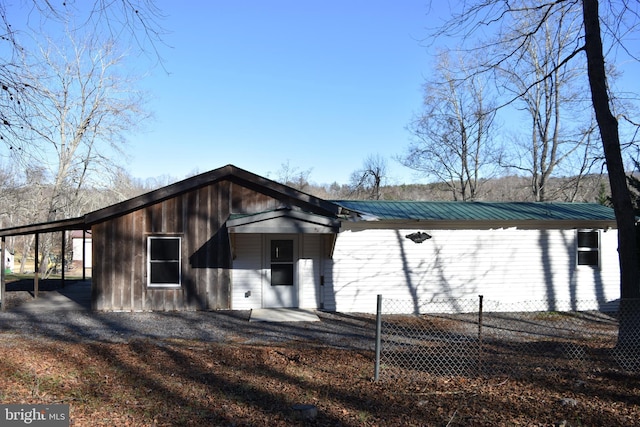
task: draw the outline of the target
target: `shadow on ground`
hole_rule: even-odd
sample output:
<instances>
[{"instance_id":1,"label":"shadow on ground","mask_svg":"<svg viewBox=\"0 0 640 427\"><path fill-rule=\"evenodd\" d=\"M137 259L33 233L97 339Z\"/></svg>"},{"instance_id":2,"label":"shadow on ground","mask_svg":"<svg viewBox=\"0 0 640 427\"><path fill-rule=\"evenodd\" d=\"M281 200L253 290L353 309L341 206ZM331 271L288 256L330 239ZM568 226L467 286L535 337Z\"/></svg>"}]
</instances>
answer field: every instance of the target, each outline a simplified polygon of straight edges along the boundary
<instances>
[{"instance_id":1,"label":"shadow on ground","mask_svg":"<svg viewBox=\"0 0 640 427\"><path fill-rule=\"evenodd\" d=\"M63 288L59 280L42 281L38 298L32 298L33 282L24 280L7 284L8 295L16 294L28 295L28 299L0 314L0 333L13 333L71 342L127 342L134 339L165 340L194 340L208 342L225 342L264 345L280 343L302 343L348 349L373 350L375 343L375 318L371 315L344 314L317 311L320 322L249 322L251 311L245 310L195 311L145 312L91 312L90 307L91 286L90 281L66 281Z\"/></svg>"}]
</instances>

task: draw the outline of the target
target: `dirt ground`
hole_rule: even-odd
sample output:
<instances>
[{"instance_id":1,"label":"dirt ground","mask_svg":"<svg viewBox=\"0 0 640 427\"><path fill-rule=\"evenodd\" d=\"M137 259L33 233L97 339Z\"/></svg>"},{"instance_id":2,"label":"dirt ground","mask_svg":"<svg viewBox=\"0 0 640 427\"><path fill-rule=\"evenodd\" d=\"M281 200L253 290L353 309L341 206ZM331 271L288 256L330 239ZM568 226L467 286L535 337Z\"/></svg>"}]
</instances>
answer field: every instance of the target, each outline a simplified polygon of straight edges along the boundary
<instances>
[{"instance_id":1,"label":"dirt ground","mask_svg":"<svg viewBox=\"0 0 640 427\"><path fill-rule=\"evenodd\" d=\"M526 379L428 376L420 383L408 380L410 373L373 382L373 352L330 348L321 343L299 342L272 346L206 342L174 339L165 341L135 340L125 343L74 343L0 334L0 399L3 403L70 404L71 426L288 426L293 425L326 426L640 426L640 377L615 370L595 371L580 378L531 377ZM318 415L306 421L294 406L313 405Z\"/></svg>"},{"instance_id":2,"label":"dirt ground","mask_svg":"<svg viewBox=\"0 0 640 427\"><path fill-rule=\"evenodd\" d=\"M11 325L26 324L27 320L6 314L0 334L0 403L69 404L72 426L445 426L640 426L640 376L626 372L613 365L593 365L568 376L549 374L545 369L546 359L527 361L541 367L524 375L456 376L418 372L399 366L388 369L378 382L374 381L374 350L369 346L344 344L349 340L370 341L365 323L351 319L326 317L302 330L285 325L257 327L244 319L214 314L186 314L192 328L202 319L218 322L227 331L224 335L210 328L207 337L220 336L220 341L197 338L186 335L186 327L178 330L182 334L154 335L118 335L118 339L93 339L99 335L86 333L86 328L112 326L128 316L124 313L101 317L96 326L82 318L57 316L50 321L58 323L55 329L46 327L44 318L34 318L40 328L20 329ZM178 321L176 316L154 314L152 323ZM354 326L338 341L335 336L348 319ZM489 362L497 366L513 363L496 353ZM299 405L310 405L308 411L298 411ZM44 333L55 330L55 336ZM85 339L73 339L83 334Z\"/></svg>"}]
</instances>

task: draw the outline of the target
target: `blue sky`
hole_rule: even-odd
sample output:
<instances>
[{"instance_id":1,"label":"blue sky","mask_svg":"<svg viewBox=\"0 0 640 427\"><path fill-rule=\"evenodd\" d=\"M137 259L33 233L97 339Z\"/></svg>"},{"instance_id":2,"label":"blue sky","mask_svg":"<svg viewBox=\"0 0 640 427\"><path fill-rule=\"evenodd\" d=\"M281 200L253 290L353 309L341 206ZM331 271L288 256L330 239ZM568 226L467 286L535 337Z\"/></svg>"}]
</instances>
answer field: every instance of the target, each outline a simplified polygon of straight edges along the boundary
<instances>
[{"instance_id":1,"label":"blue sky","mask_svg":"<svg viewBox=\"0 0 640 427\"><path fill-rule=\"evenodd\" d=\"M213 0L191 6L186 2L162 1L157 4L166 16L161 25L171 33L163 37L169 48L160 46L167 74L158 66L141 84L148 94L148 108L155 118L146 123L143 131L129 137L129 162L126 167L134 177L145 178L167 175L182 178L195 171L204 172L230 163L264 176L276 177L283 164L302 171L311 170L310 181L317 183L347 183L351 172L359 168L368 155L378 154L388 159L391 182L415 182L412 172L391 159L407 148L410 136L405 128L421 105L423 81L429 68L429 54L419 40L426 36L428 26L433 25L433 18L426 0L405 0L397 2L379 0L321 1L223 1Z\"/></svg>"}]
</instances>

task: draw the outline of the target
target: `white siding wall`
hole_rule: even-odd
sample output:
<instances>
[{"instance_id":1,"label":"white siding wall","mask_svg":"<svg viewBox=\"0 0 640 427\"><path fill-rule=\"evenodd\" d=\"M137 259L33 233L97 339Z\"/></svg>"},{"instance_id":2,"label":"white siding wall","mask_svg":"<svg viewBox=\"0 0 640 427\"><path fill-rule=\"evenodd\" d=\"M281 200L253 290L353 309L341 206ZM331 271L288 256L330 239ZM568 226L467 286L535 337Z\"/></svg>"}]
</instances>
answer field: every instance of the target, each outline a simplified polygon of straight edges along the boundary
<instances>
[{"instance_id":1,"label":"white siding wall","mask_svg":"<svg viewBox=\"0 0 640 427\"><path fill-rule=\"evenodd\" d=\"M321 246L322 244L321 235L315 234L303 234L300 239L300 256L298 264L299 296L300 308L310 308L314 309L320 307L320 296L319 291L320 287L321 261Z\"/></svg>"},{"instance_id":2,"label":"white siding wall","mask_svg":"<svg viewBox=\"0 0 640 427\"><path fill-rule=\"evenodd\" d=\"M262 244L263 240L261 235L247 234L236 234L234 237L235 241L232 277L232 309L237 310L246 310L254 308L261 308L262 304L263 256L263 248Z\"/></svg>"},{"instance_id":3,"label":"white siding wall","mask_svg":"<svg viewBox=\"0 0 640 427\"><path fill-rule=\"evenodd\" d=\"M487 302L546 301L549 309L569 309L561 303L588 299L595 305L619 298L619 271L617 257L617 240L615 230L601 233L601 267L576 266L576 230L524 230L511 228L490 230L423 230L432 235L432 239L418 245L404 237L416 230L373 229L357 231L343 231L338 236L332 260L328 260L325 267L325 309L345 312L375 312L377 293L391 299L426 300L457 298L475 299L482 294Z\"/></svg>"}]
</instances>

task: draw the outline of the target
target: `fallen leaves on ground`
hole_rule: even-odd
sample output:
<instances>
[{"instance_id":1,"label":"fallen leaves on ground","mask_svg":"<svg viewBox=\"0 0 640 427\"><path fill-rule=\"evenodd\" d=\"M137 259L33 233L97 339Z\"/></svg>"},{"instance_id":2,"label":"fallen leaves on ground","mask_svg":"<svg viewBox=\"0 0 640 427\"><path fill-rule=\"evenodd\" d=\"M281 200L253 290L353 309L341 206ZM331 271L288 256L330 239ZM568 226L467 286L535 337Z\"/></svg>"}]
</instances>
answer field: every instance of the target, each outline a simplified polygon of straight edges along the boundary
<instances>
[{"instance_id":1,"label":"fallen leaves on ground","mask_svg":"<svg viewBox=\"0 0 640 427\"><path fill-rule=\"evenodd\" d=\"M537 426L640 425L640 377L614 371L594 371L581 378L532 377L527 379L501 378L423 376L419 382L399 370L394 376L373 382L373 352L329 348L312 342L278 346L209 343L192 341L132 341L128 343L77 343L32 339L6 334L0 337L0 398L3 403L68 403L73 426L288 426L292 425L323 426ZM297 404L315 405L318 415L312 420L304 420L291 408Z\"/></svg>"}]
</instances>

